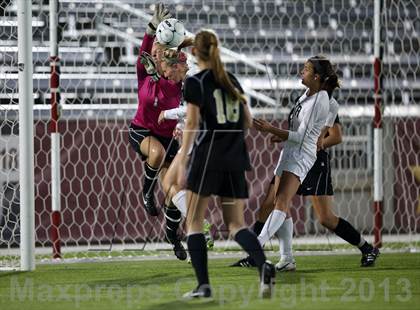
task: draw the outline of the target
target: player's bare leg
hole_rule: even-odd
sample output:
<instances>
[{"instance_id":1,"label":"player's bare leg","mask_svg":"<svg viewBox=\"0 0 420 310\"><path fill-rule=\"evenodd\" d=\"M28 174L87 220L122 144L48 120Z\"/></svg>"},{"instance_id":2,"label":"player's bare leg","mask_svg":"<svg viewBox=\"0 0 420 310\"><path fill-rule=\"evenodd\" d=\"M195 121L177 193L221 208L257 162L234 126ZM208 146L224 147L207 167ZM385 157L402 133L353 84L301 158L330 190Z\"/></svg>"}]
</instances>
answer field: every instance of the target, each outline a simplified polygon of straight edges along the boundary
<instances>
[{"instance_id":1,"label":"player's bare leg","mask_svg":"<svg viewBox=\"0 0 420 310\"><path fill-rule=\"evenodd\" d=\"M181 237L178 233L179 227L182 221L182 215L186 216L186 206L182 211L174 205L171 199L180 189L176 183L177 177L177 164L179 161L179 156L175 156L175 157L170 165L165 171L166 172L161 179L161 183L165 196L164 209L163 207L166 222L165 237L168 242L173 245L173 250L176 257L181 260L187 260L187 253L181 241Z\"/></svg>"},{"instance_id":2,"label":"player's bare leg","mask_svg":"<svg viewBox=\"0 0 420 310\"><path fill-rule=\"evenodd\" d=\"M342 218L336 216L333 211L333 205L332 200L333 196L311 196L315 213L320 223L346 241L351 244L358 247L362 254L361 263L361 267L366 267L373 266L380 253L378 249L369 244L351 224Z\"/></svg>"},{"instance_id":3,"label":"player's bare leg","mask_svg":"<svg viewBox=\"0 0 420 310\"><path fill-rule=\"evenodd\" d=\"M299 178L294 174L287 171L283 171L282 175L279 182L278 189L276 193L274 210L270 214L258 238L261 244L264 245L277 231L282 225L287 216L289 206L293 197L297 191L300 185Z\"/></svg>"},{"instance_id":4,"label":"player's bare leg","mask_svg":"<svg viewBox=\"0 0 420 310\"><path fill-rule=\"evenodd\" d=\"M209 197L204 197L190 191L187 191L187 215L186 219L188 252L189 252L191 258L191 262L195 271L198 284L195 289L183 295L184 299L191 299L196 298L207 299L212 297L212 293L209 281L207 261L208 260L207 253L207 248L203 231L203 222L205 214L209 201Z\"/></svg>"},{"instance_id":5,"label":"player's bare leg","mask_svg":"<svg viewBox=\"0 0 420 310\"><path fill-rule=\"evenodd\" d=\"M173 160L166 173L162 181L162 185L165 195L165 206L164 210L167 210L174 214L176 211L172 209L178 209L181 215L175 217L177 218L182 215L185 219L187 214L186 199L186 191L182 189L177 183L178 171L178 167L180 160L180 156L177 154ZM213 239L211 235L211 226L209 222L204 219L204 232L207 246L209 249L213 247L214 243ZM175 231L179 228L180 220L177 226L174 222L170 228L170 229ZM166 216L167 224L169 219Z\"/></svg>"},{"instance_id":6,"label":"player's bare leg","mask_svg":"<svg viewBox=\"0 0 420 310\"><path fill-rule=\"evenodd\" d=\"M280 272L295 271L296 269L296 263L293 254L292 250L293 228L293 220L290 214L290 209L289 209L285 220L276 233L279 243L280 260L275 266L276 270ZM274 207L274 200L277 195L277 191L280 185L280 176L275 177L274 187L276 190L274 194L272 206Z\"/></svg>"},{"instance_id":7,"label":"player's bare leg","mask_svg":"<svg viewBox=\"0 0 420 310\"><path fill-rule=\"evenodd\" d=\"M292 271L296 270L296 263L293 256L292 249L293 227L293 221L289 213L286 220L276 233L279 240L280 261L275 266L277 271ZM276 194L276 189L278 189L280 178L276 175L274 184L270 184L262 205L258 211L257 216L257 220L253 227L253 230L256 235L259 235L269 215L274 210L274 201ZM247 256L231 265L231 267L256 267L255 263L251 257Z\"/></svg>"},{"instance_id":8,"label":"player's bare leg","mask_svg":"<svg viewBox=\"0 0 420 310\"><path fill-rule=\"evenodd\" d=\"M240 199L226 198L221 198L224 221L230 232L230 233L243 249L247 252L258 268L260 275L260 297L266 298L270 298L272 295L275 278L275 269L271 262L267 261L262 248L258 241L256 235L245 227L243 211L244 209L244 200Z\"/></svg>"},{"instance_id":9,"label":"player's bare leg","mask_svg":"<svg viewBox=\"0 0 420 310\"><path fill-rule=\"evenodd\" d=\"M270 184L268 191L261 206L257 212L257 220L253 226L252 231L258 236L262 229L267 218L272 211L274 207L275 188L274 184ZM231 265L231 267L256 267L255 261L249 256L241 259Z\"/></svg>"}]
</instances>

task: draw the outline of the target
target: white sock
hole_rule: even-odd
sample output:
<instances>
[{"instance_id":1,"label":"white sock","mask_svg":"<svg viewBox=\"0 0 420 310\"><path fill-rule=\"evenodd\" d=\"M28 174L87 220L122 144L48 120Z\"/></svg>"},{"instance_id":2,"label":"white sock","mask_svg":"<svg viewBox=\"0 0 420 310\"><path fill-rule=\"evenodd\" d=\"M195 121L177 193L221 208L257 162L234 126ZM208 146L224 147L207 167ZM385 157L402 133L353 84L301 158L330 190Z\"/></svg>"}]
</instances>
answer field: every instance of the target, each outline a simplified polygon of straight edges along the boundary
<instances>
[{"instance_id":1,"label":"white sock","mask_svg":"<svg viewBox=\"0 0 420 310\"><path fill-rule=\"evenodd\" d=\"M258 238L259 241L262 247L265 243L270 240L271 237L273 236L283 223L286 217L286 213L280 210L273 210L270 214L266 221L262 230Z\"/></svg>"},{"instance_id":2,"label":"white sock","mask_svg":"<svg viewBox=\"0 0 420 310\"><path fill-rule=\"evenodd\" d=\"M180 191L172 197L172 201L173 203L181 213L184 218L186 218L187 213L186 202L186 191L184 190L182 190Z\"/></svg>"},{"instance_id":3,"label":"white sock","mask_svg":"<svg viewBox=\"0 0 420 310\"><path fill-rule=\"evenodd\" d=\"M285 260L293 260L292 244L293 232L293 220L290 216L289 218L285 219L283 224L278 230L276 233L277 236L279 241L280 251L280 259Z\"/></svg>"}]
</instances>

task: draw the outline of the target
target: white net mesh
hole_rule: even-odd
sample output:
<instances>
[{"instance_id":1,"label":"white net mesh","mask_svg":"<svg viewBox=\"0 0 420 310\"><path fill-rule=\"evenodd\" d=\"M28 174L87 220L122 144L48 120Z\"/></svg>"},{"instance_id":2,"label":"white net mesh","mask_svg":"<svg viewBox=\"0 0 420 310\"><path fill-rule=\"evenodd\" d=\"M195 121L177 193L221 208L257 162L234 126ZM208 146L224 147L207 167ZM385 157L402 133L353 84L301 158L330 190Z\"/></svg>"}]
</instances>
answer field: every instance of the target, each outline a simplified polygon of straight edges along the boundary
<instances>
[{"instance_id":1,"label":"white net mesh","mask_svg":"<svg viewBox=\"0 0 420 310\"><path fill-rule=\"evenodd\" d=\"M18 267L19 258L17 250L19 246L20 240L19 213L19 178L18 151L19 147L18 128L18 115L17 111L8 109L9 105L15 105L18 103L17 78L17 67L18 61L17 56L17 19L15 15L8 12L8 1L0 3L0 100L1 104L0 109L0 253L0 267Z\"/></svg>"},{"instance_id":2,"label":"white net mesh","mask_svg":"<svg viewBox=\"0 0 420 310\"><path fill-rule=\"evenodd\" d=\"M79 256L86 256L89 251L119 249L141 250L146 245L163 241L164 228L162 215L157 220L145 214L140 197L143 174L141 161L128 145L127 128L137 109L137 87L135 64L139 46L155 2L130 0L116 1L60 0L58 16L61 103L63 109L59 124L61 139L61 216L60 235L64 256L76 247ZM350 222L370 240L374 227L373 198L373 136L372 123L374 98L373 75L373 2L352 0L296 1L271 0L267 1L212 0L167 2L170 11L193 33L204 26L216 30L224 47L223 58L229 69L238 77L250 96L254 113L275 121L284 127L288 110L302 90L298 72L307 58L320 53L326 55L338 66L343 86L334 95L340 105L340 116L344 137L343 143L331 149L335 211ZM384 136L384 196L383 222L384 246L394 249L419 248L419 196L420 112L419 56L420 4L416 1L386 1L381 17L384 54L383 74ZM17 35L16 1L3 1L1 5L0 43L1 157L1 260L9 253L5 249L17 247L19 215L16 172L17 118ZM38 253L51 253L51 173L49 119L49 1L33 1L33 39L35 115L35 183L36 240ZM266 137L252 130L247 137L253 169L248 175L250 196L245 213L247 224L254 223L256 211L262 202L280 151L270 146ZM317 223L309 202L297 197L292 206L297 244L307 242L319 249L332 249L331 243L340 242ZM207 217L213 224L213 235L218 240L228 239L219 209L213 203ZM160 192L157 200L162 203L164 195Z\"/></svg>"}]
</instances>

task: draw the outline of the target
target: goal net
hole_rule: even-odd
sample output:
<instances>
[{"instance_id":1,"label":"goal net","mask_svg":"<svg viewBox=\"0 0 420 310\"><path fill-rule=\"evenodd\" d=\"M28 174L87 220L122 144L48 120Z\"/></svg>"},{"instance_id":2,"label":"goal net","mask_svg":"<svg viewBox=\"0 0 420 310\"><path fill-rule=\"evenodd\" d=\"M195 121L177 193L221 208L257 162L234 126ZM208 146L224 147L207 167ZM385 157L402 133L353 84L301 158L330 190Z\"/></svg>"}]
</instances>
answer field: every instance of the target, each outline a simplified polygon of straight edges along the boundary
<instances>
[{"instance_id":1,"label":"goal net","mask_svg":"<svg viewBox=\"0 0 420 310\"><path fill-rule=\"evenodd\" d=\"M339 114L343 132L343 142L330 150L334 191L334 211L354 225L370 242L376 226L382 233L382 246L390 250L403 251L420 249L420 101L419 60L420 6L418 1L385 1L380 14L383 56L381 76L382 81L383 153L383 202L380 222L375 221L375 211L373 207L374 169L373 156L375 144L372 125L374 113L373 32L374 8L373 1L340 0L306 1L276 0L260 1L212 0L202 1L165 1L173 16L184 22L187 30L193 33L203 27L215 29L223 46L222 57L228 69L238 77L250 100L253 114L275 122L279 126L286 126L287 115L296 98L303 90L298 74L306 59L317 54L327 55L339 69L342 85L334 95L340 106ZM58 5L58 46L60 66L60 117L58 122L60 177L60 223L52 223L51 118L49 1L34 0L32 8L34 121L35 168L35 238L37 260L51 259L52 245L58 238L62 257L83 258L94 256L143 255L150 250L169 249L164 242L164 217L152 218L145 213L141 199L144 165L128 144L127 129L137 109L137 85L135 67L139 46L156 1L114 0L59 0ZM0 3L0 267L18 264L20 210L19 206L18 119L17 2L10 0ZM245 212L246 223L250 225L256 220L256 212L262 203L278 159L280 148L271 146L266 136L251 129L246 136L253 169L247 175L250 195ZM291 209L294 220L295 250L349 250L353 249L320 225L308 200L296 196ZM216 241L215 251L230 249L229 238L218 203L214 199L205 217L213 224L212 233ZM162 206L164 195L159 187L157 205Z\"/></svg>"}]
</instances>

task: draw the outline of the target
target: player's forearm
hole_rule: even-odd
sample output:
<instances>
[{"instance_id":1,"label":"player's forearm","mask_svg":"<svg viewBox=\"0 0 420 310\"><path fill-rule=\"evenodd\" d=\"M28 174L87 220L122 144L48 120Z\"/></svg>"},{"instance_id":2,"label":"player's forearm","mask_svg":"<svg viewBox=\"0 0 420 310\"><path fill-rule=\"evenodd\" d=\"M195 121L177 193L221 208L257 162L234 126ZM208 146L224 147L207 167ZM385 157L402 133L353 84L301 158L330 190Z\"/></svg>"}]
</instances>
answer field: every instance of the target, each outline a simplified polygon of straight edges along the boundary
<instances>
[{"instance_id":1,"label":"player's forearm","mask_svg":"<svg viewBox=\"0 0 420 310\"><path fill-rule=\"evenodd\" d=\"M187 160L188 156L188 150L190 150L192 145L195 138L196 133L196 129L189 129L185 128L183 132L182 143L181 151L180 155L181 159L181 162L185 164Z\"/></svg>"},{"instance_id":2,"label":"player's forearm","mask_svg":"<svg viewBox=\"0 0 420 310\"><path fill-rule=\"evenodd\" d=\"M324 139L323 140L323 149L325 149L341 143L342 141L342 137L340 136L329 136Z\"/></svg>"},{"instance_id":3,"label":"player's forearm","mask_svg":"<svg viewBox=\"0 0 420 310\"><path fill-rule=\"evenodd\" d=\"M154 40L154 36L149 35L145 34L143 39L142 44L139 50L139 55L137 61L136 68L137 66L137 72L138 80L140 80L144 79L147 75L147 73L144 66L141 62L141 57L140 57L142 52L145 51L150 54L153 44Z\"/></svg>"},{"instance_id":4,"label":"player's forearm","mask_svg":"<svg viewBox=\"0 0 420 310\"><path fill-rule=\"evenodd\" d=\"M253 123L252 122L252 116L249 108L247 104L248 103L244 103L244 128L247 129L251 128Z\"/></svg>"},{"instance_id":5,"label":"player's forearm","mask_svg":"<svg viewBox=\"0 0 420 310\"><path fill-rule=\"evenodd\" d=\"M328 128L328 131L329 135L325 138L322 141L322 145L320 146L324 149L328 148L341 143L342 141L342 134L341 127L338 123L333 126L334 127Z\"/></svg>"},{"instance_id":6,"label":"player's forearm","mask_svg":"<svg viewBox=\"0 0 420 310\"><path fill-rule=\"evenodd\" d=\"M271 128L270 126L269 133L270 133L276 136L277 136L284 141L288 140L290 135L289 136L289 131L285 130L272 126Z\"/></svg>"},{"instance_id":7,"label":"player's forearm","mask_svg":"<svg viewBox=\"0 0 420 310\"><path fill-rule=\"evenodd\" d=\"M325 137L326 133L327 133L329 128L331 127L329 126L324 126L321 131L320 136L319 136L321 139Z\"/></svg>"},{"instance_id":8,"label":"player's forearm","mask_svg":"<svg viewBox=\"0 0 420 310\"><path fill-rule=\"evenodd\" d=\"M198 123L193 120L188 120L187 118L184 129L182 139L182 144L180 156L181 157L181 161L186 161L188 154L189 149L190 151L191 145L192 145L195 138L196 132L198 128Z\"/></svg>"},{"instance_id":9,"label":"player's forearm","mask_svg":"<svg viewBox=\"0 0 420 310\"><path fill-rule=\"evenodd\" d=\"M186 115L186 107L180 107L178 108L167 110L164 111L164 117L165 119L178 120L183 119Z\"/></svg>"},{"instance_id":10,"label":"player's forearm","mask_svg":"<svg viewBox=\"0 0 420 310\"><path fill-rule=\"evenodd\" d=\"M142 44L139 50L139 55L140 57L143 51L144 51L148 53L151 53L152 48L155 36L154 35L150 35L146 33L145 34L143 38Z\"/></svg>"}]
</instances>

